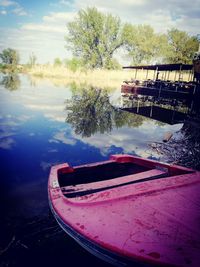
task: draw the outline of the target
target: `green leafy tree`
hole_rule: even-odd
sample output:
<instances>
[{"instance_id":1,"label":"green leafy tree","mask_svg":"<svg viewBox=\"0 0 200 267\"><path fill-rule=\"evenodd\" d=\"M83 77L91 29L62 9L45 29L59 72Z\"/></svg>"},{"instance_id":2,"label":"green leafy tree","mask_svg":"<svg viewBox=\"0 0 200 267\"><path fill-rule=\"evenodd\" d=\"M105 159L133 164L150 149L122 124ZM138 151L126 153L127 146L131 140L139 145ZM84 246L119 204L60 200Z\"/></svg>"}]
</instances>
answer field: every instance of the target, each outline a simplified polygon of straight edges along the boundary
<instances>
[{"instance_id":1,"label":"green leafy tree","mask_svg":"<svg viewBox=\"0 0 200 267\"><path fill-rule=\"evenodd\" d=\"M61 62L60 58L55 58L54 61L54 66L61 66L62 64L62 60Z\"/></svg>"},{"instance_id":2,"label":"green leafy tree","mask_svg":"<svg viewBox=\"0 0 200 267\"><path fill-rule=\"evenodd\" d=\"M81 60L75 57L74 57L71 59L66 61L66 65L68 69L69 68L71 71L76 72L79 68L80 70L83 64Z\"/></svg>"},{"instance_id":3,"label":"green leafy tree","mask_svg":"<svg viewBox=\"0 0 200 267\"><path fill-rule=\"evenodd\" d=\"M106 68L112 70L118 70L122 69L122 68L121 64L116 60L118 59L112 58L107 64Z\"/></svg>"},{"instance_id":4,"label":"green leafy tree","mask_svg":"<svg viewBox=\"0 0 200 267\"><path fill-rule=\"evenodd\" d=\"M67 47L71 49L75 57L77 57L81 59L84 65L90 68L110 68L114 52L123 44L122 37L122 31L121 22L119 18L108 14L104 15L95 8L88 8L85 10L80 10L76 19L72 22L68 23L68 34L66 37Z\"/></svg>"},{"instance_id":5,"label":"green leafy tree","mask_svg":"<svg viewBox=\"0 0 200 267\"><path fill-rule=\"evenodd\" d=\"M169 30L167 35L168 41L168 48L166 51L166 61L169 63L183 63L188 64L192 63L192 60L194 56L194 54L198 49L198 41L197 37L193 36L189 36L186 32L173 28L174 29Z\"/></svg>"},{"instance_id":6,"label":"green leafy tree","mask_svg":"<svg viewBox=\"0 0 200 267\"><path fill-rule=\"evenodd\" d=\"M124 25L123 36L124 41L126 49L128 50L129 55L132 59L132 64L136 65L143 64L148 64L152 62L153 61L158 61L158 60L163 54L163 50L166 48L167 42L166 36L162 34L156 34L151 26L147 25L136 25L128 24L128 23Z\"/></svg>"},{"instance_id":7,"label":"green leafy tree","mask_svg":"<svg viewBox=\"0 0 200 267\"><path fill-rule=\"evenodd\" d=\"M4 49L2 52L1 54L0 52L0 59L1 59L3 64L10 65L16 65L18 64L20 59L19 54L16 50L9 48L8 49Z\"/></svg>"}]
</instances>

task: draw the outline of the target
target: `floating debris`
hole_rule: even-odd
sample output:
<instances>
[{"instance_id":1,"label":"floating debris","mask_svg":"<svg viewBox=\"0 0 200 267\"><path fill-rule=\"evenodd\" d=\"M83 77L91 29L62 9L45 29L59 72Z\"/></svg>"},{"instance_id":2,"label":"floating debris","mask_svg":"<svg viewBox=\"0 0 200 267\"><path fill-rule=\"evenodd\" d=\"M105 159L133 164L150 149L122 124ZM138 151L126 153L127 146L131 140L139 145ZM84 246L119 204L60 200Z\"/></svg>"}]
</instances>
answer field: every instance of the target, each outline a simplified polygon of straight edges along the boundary
<instances>
[{"instance_id":1,"label":"floating debris","mask_svg":"<svg viewBox=\"0 0 200 267\"><path fill-rule=\"evenodd\" d=\"M175 164L179 164L183 166L193 168L199 170L200 168L200 123L191 119L191 121L189 121L185 122L181 130L175 134L171 138L167 143L157 142L150 144L150 147L159 154L162 155L161 160L171 163Z\"/></svg>"}]
</instances>

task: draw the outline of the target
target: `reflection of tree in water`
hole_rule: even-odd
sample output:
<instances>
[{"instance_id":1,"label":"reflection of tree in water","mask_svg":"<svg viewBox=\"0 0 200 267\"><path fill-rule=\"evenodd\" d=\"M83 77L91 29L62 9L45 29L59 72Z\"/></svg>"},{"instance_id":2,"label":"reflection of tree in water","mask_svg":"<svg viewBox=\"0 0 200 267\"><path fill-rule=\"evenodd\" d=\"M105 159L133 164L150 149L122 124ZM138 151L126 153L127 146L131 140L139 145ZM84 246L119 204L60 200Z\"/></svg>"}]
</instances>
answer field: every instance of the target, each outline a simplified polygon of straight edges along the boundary
<instances>
[{"instance_id":1,"label":"reflection of tree in water","mask_svg":"<svg viewBox=\"0 0 200 267\"><path fill-rule=\"evenodd\" d=\"M131 127L137 127L141 125L143 121L141 117L129 114L113 107L110 103L108 93L99 89L92 88L87 90L85 89L79 90L79 94L73 95L71 99L66 101L66 109L68 112L66 122L71 124L74 129L76 134L80 134L84 137L89 137L97 132L103 133L110 132L114 127L118 128L127 125Z\"/></svg>"},{"instance_id":2,"label":"reflection of tree in water","mask_svg":"<svg viewBox=\"0 0 200 267\"><path fill-rule=\"evenodd\" d=\"M19 89L21 84L19 77L17 74L11 74L4 76L0 82L0 84L4 86L7 89L11 91L13 91Z\"/></svg>"}]
</instances>

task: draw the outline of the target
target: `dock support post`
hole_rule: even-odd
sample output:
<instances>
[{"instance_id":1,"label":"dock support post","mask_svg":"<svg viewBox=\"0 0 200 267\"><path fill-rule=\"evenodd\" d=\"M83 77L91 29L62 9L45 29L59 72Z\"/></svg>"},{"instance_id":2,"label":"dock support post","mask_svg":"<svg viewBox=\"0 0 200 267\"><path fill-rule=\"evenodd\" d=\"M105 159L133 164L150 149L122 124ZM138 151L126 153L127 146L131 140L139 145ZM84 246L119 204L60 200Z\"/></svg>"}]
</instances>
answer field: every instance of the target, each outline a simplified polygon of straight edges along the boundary
<instances>
[{"instance_id":1,"label":"dock support post","mask_svg":"<svg viewBox=\"0 0 200 267\"><path fill-rule=\"evenodd\" d=\"M182 70L182 65L180 65L179 76L178 82L179 81L181 80Z\"/></svg>"},{"instance_id":2,"label":"dock support post","mask_svg":"<svg viewBox=\"0 0 200 267\"><path fill-rule=\"evenodd\" d=\"M140 104L138 99L137 106L137 114L139 112L139 108Z\"/></svg>"},{"instance_id":3,"label":"dock support post","mask_svg":"<svg viewBox=\"0 0 200 267\"><path fill-rule=\"evenodd\" d=\"M136 81L137 73L137 68L135 71L135 79Z\"/></svg>"},{"instance_id":4,"label":"dock support post","mask_svg":"<svg viewBox=\"0 0 200 267\"><path fill-rule=\"evenodd\" d=\"M175 71L174 81L176 81L176 78L177 72Z\"/></svg>"},{"instance_id":5,"label":"dock support post","mask_svg":"<svg viewBox=\"0 0 200 267\"><path fill-rule=\"evenodd\" d=\"M146 81L148 77L148 70L147 68L146 77Z\"/></svg>"},{"instance_id":6,"label":"dock support post","mask_svg":"<svg viewBox=\"0 0 200 267\"><path fill-rule=\"evenodd\" d=\"M168 71L167 80L169 80L170 71Z\"/></svg>"}]
</instances>

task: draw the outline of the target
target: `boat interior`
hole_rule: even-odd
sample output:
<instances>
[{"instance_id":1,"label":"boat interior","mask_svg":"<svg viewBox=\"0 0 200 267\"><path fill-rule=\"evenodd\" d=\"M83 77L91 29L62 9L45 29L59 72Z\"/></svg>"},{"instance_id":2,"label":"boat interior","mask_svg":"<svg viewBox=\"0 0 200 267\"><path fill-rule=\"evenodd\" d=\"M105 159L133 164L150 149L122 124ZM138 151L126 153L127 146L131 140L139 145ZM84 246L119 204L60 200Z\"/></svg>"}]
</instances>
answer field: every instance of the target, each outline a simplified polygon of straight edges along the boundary
<instances>
[{"instance_id":1,"label":"boat interior","mask_svg":"<svg viewBox=\"0 0 200 267\"><path fill-rule=\"evenodd\" d=\"M74 167L72 172L66 173L58 172L58 179L59 185L64 195L69 198L77 197L86 195L106 190L135 183L139 183L160 178L163 178L179 174L189 173L190 171L185 170L181 169L169 169L165 167L160 166L148 165L137 164L132 162L121 163L114 161L110 160L101 164L93 164L85 165L78 167Z\"/></svg>"}]
</instances>

